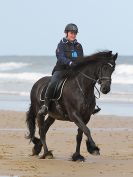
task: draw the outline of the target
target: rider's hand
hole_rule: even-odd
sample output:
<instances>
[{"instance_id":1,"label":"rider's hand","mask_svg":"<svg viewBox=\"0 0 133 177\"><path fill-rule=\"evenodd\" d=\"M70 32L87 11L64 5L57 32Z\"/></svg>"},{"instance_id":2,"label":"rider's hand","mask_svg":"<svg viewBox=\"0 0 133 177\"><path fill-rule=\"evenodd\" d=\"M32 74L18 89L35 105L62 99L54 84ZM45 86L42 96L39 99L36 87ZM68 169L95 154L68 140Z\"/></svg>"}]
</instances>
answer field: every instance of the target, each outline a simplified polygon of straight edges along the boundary
<instances>
[{"instance_id":1,"label":"rider's hand","mask_svg":"<svg viewBox=\"0 0 133 177\"><path fill-rule=\"evenodd\" d=\"M76 66L76 63L71 61L69 64L70 68L72 68Z\"/></svg>"}]
</instances>

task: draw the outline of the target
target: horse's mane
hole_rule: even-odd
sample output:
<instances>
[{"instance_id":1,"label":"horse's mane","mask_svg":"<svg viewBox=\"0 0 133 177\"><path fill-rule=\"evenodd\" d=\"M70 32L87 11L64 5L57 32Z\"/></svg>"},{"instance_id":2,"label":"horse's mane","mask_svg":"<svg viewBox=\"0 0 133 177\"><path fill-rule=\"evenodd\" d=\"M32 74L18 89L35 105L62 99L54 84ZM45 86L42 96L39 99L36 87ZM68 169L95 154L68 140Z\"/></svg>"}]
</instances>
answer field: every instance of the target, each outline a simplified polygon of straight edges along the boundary
<instances>
[{"instance_id":1,"label":"horse's mane","mask_svg":"<svg viewBox=\"0 0 133 177\"><path fill-rule=\"evenodd\" d=\"M78 66L81 65L91 62L97 62L101 61L101 62L110 60L113 55L112 56L112 51L104 50L106 51L100 51L89 56L81 57L80 57L76 60L75 61L75 62Z\"/></svg>"}]
</instances>

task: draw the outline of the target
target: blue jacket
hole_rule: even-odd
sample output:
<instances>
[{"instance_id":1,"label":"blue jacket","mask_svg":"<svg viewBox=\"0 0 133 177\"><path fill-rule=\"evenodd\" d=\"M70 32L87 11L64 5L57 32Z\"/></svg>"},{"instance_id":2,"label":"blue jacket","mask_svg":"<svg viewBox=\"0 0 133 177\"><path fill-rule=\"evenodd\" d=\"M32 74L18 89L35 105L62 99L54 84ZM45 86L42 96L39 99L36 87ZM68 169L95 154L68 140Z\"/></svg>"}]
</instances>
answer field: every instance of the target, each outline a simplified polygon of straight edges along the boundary
<instances>
[{"instance_id":1,"label":"blue jacket","mask_svg":"<svg viewBox=\"0 0 133 177\"><path fill-rule=\"evenodd\" d=\"M78 57L82 57L83 55L83 49L81 44L76 41L78 40L74 40L73 42L68 41L66 38L63 38L58 45L56 51L57 62L55 67L54 70L58 70L67 69L71 61L77 60L75 59Z\"/></svg>"}]
</instances>

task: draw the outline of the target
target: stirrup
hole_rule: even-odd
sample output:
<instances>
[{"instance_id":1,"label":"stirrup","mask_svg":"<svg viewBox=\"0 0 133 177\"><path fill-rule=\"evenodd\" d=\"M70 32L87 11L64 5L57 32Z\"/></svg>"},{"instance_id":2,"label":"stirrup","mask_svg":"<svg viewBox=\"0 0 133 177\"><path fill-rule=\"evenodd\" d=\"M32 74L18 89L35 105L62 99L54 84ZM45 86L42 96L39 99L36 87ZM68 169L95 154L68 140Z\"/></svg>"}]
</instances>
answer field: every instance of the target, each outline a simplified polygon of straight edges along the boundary
<instances>
[{"instance_id":1,"label":"stirrup","mask_svg":"<svg viewBox=\"0 0 133 177\"><path fill-rule=\"evenodd\" d=\"M101 112L101 108L100 108L97 106L96 110L95 108L92 114L94 115L95 114L99 112L100 110Z\"/></svg>"},{"instance_id":2,"label":"stirrup","mask_svg":"<svg viewBox=\"0 0 133 177\"><path fill-rule=\"evenodd\" d=\"M48 111L48 107L46 105L42 105L41 109L38 111L38 114L41 115L46 115Z\"/></svg>"}]
</instances>

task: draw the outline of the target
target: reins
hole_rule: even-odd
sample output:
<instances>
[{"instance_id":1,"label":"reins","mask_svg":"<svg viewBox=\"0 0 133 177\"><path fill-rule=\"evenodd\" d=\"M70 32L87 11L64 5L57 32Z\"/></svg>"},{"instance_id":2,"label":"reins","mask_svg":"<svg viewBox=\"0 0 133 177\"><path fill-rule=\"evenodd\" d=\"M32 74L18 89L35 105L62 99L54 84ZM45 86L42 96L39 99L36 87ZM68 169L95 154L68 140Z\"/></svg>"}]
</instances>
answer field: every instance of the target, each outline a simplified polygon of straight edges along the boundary
<instances>
[{"instance_id":1,"label":"reins","mask_svg":"<svg viewBox=\"0 0 133 177\"><path fill-rule=\"evenodd\" d=\"M95 82L95 83L99 83L98 80L97 80L93 78L92 78L84 73L83 73L79 71L78 72L86 78ZM79 88L85 98L85 95L81 87L78 79L76 78L77 83ZM100 92L96 86L93 87L97 90L98 94L98 98L95 94L95 96L98 100L100 97Z\"/></svg>"}]
</instances>

